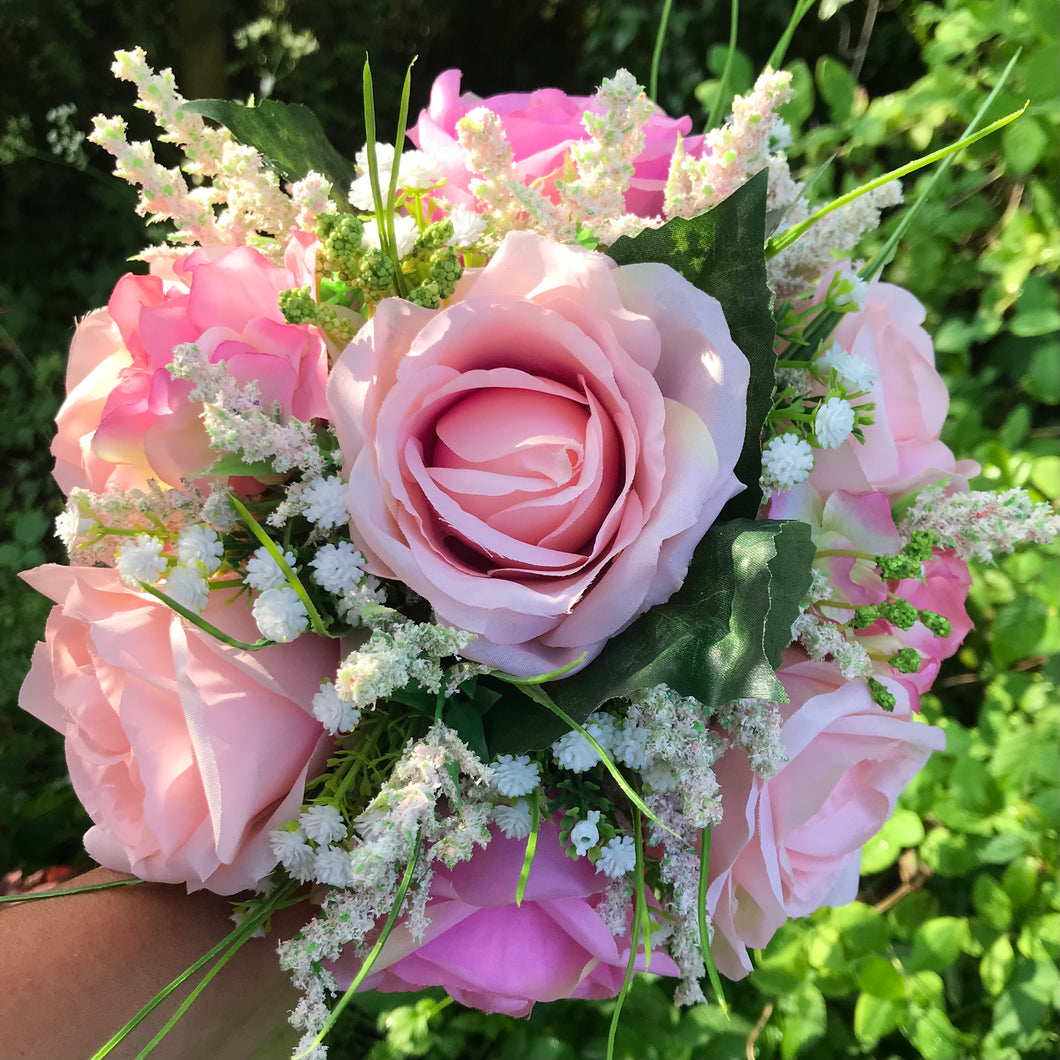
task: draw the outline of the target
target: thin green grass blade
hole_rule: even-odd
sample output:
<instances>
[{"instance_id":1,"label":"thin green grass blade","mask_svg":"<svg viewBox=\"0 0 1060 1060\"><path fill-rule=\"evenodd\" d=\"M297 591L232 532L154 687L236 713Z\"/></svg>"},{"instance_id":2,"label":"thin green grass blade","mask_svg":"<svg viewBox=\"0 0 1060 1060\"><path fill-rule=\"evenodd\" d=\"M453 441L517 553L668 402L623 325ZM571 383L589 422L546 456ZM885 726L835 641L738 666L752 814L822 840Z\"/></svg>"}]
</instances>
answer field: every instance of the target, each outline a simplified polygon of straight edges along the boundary
<instances>
[{"instance_id":1,"label":"thin green grass blade","mask_svg":"<svg viewBox=\"0 0 1060 1060\"><path fill-rule=\"evenodd\" d=\"M658 102L658 75L662 51L672 5L672 0L664 0L655 42L651 64L649 84L649 95L652 100Z\"/></svg>"},{"instance_id":2,"label":"thin green grass blade","mask_svg":"<svg viewBox=\"0 0 1060 1060\"><path fill-rule=\"evenodd\" d=\"M388 229L386 223L384 205L379 179L379 171L376 150L377 133L376 128L373 85L369 58L366 56L362 77L363 100L366 134L366 150L370 184L372 191L375 216L380 245L383 252L393 259L393 249L388 243Z\"/></svg>"},{"instance_id":3,"label":"thin green grass blade","mask_svg":"<svg viewBox=\"0 0 1060 1060\"><path fill-rule=\"evenodd\" d=\"M15 895L0 896L0 904L30 901L92 892L140 884L144 881L137 878L119 880L70 888Z\"/></svg>"},{"instance_id":4,"label":"thin green grass blade","mask_svg":"<svg viewBox=\"0 0 1060 1060\"><path fill-rule=\"evenodd\" d=\"M815 0L799 0L794 10L786 28L770 56L766 65L776 70L782 67L789 46L794 33L803 18L814 4Z\"/></svg>"},{"instance_id":5,"label":"thin green grass blade","mask_svg":"<svg viewBox=\"0 0 1060 1060\"><path fill-rule=\"evenodd\" d=\"M739 0L731 0L730 19L730 32L725 64L721 76L718 91L715 97L707 122L706 128L710 130L717 126L721 117L722 101L727 89L734 57L738 33L739 11Z\"/></svg>"},{"instance_id":6,"label":"thin green grass blade","mask_svg":"<svg viewBox=\"0 0 1060 1060\"><path fill-rule=\"evenodd\" d=\"M540 808L536 795L532 801L531 815L532 814L531 828L517 886L516 897L516 905L521 907L537 846L540 823Z\"/></svg>"},{"instance_id":7,"label":"thin green grass blade","mask_svg":"<svg viewBox=\"0 0 1060 1060\"><path fill-rule=\"evenodd\" d=\"M265 919L280 908L295 903L286 901L295 889L295 883L290 883L278 890L266 900L261 909L239 925L173 980L149 1001L92 1056L90 1060L103 1060L156 1008L193 975L230 946L242 945Z\"/></svg>"},{"instance_id":8,"label":"thin green grass blade","mask_svg":"<svg viewBox=\"0 0 1060 1060\"><path fill-rule=\"evenodd\" d=\"M399 294L405 297L408 293L408 284L400 267L400 262L397 257L397 242L395 228L395 207L399 174L399 164L406 133L411 85L411 71L416 60L414 57L407 69L401 96L397 129L394 146L395 158L391 172L386 209L389 242L393 248L396 268L395 281Z\"/></svg>"},{"instance_id":9,"label":"thin green grass blade","mask_svg":"<svg viewBox=\"0 0 1060 1060\"><path fill-rule=\"evenodd\" d=\"M709 827L701 830L700 868L697 909L700 935L700 945L709 980L722 1012L728 1017L729 1011L720 979L711 953L709 934L706 922L706 899L708 884L711 836Z\"/></svg>"}]
</instances>

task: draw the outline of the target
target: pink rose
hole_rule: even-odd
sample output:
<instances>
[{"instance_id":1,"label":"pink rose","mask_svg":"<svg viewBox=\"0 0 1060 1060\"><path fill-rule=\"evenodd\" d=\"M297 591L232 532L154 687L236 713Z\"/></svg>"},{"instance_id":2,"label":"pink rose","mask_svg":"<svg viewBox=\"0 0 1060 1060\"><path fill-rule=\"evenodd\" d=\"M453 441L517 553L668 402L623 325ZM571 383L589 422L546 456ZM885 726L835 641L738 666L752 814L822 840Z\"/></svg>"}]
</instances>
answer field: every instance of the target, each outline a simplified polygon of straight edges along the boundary
<instances>
[{"instance_id":1,"label":"pink rose","mask_svg":"<svg viewBox=\"0 0 1060 1060\"><path fill-rule=\"evenodd\" d=\"M451 869L436 864L427 907L429 925L422 941L416 941L401 922L394 928L362 989L386 992L415 990L438 985L461 1004L484 1011L522 1017L530 1014L535 1002L571 998L602 999L616 996L622 987L630 945L629 935L614 937L599 914L608 878L585 859L568 859L554 823L543 822L522 906L514 903L526 847L525 840L510 840L495 832L487 847ZM650 972L674 977L680 972L663 949L652 949ZM352 953L333 968L341 988L347 988L360 963ZM644 971L643 956L637 957L636 968Z\"/></svg>"},{"instance_id":2,"label":"pink rose","mask_svg":"<svg viewBox=\"0 0 1060 1060\"><path fill-rule=\"evenodd\" d=\"M891 673L910 692L912 710L919 710L919 695L931 687L942 661L954 654L973 625L964 606L972 580L966 564L952 552L938 550L924 565L924 577L885 582L875 568L874 561L842 555L825 556L817 561L834 586L833 598L848 602L850 607L821 607L824 616L842 622L849 620L855 607L884 603L889 597L904 600L914 607L944 616L952 625L949 636L936 636L919 619L907 630L881 619L856 634L867 651L878 657L888 657L905 646L918 650L923 661L917 673ZM857 495L840 490L825 498L807 482L774 496L769 506L770 518L796 519L809 524L818 553L850 550L874 555L898 553L903 544L895 525L887 495L879 493Z\"/></svg>"},{"instance_id":3,"label":"pink rose","mask_svg":"<svg viewBox=\"0 0 1060 1060\"><path fill-rule=\"evenodd\" d=\"M915 721L903 686L884 677L883 682L898 700L892 713L874 704L864 680L845 682L832 664L810 661L800 650L789 649L778 675L791 700L783 706L782 743L790 760L767 782L753 774L746 753L730 747L714 769L723 795L723 820L712 831L710 872L707 905L716 927L711 949L718 969L729 978L740 979L753 968L746 949L764 947L787 918L807 915L823 905L842 905L854 900L858 887L861 849L892 814L899 794L945 740L942 730Z\"/></svg>"},{"instance_id":4,"label":"pink rose","mask_svg":"<svg viewBox=\"0 0 1060 1060\"><path fill-rule=\"evenodd\" d=\"M967 489L967 479L979 471L974 461L958 461L939 437L950 405L948 388L937 371L931 339L922 326L926 314L922 305L905 289L888 283L872 282L864 308L843 317L833 339L844 350L868 362L880 378L865 401L875 402L874 424L864 428L864 445L852 436L835 450L814 450L815 466L809 480L824 495L842 489L857 493L881 491L893 499L947 477L956 489ZM824 278L818 292L822 298L832 275Z\"/></svg>"},{"instance_id":5,"label":"pink rose","mask_svg":"<svg viewBox=\"0 0 1060 1060\"><path fill-rule=\"evenodd\" d=\"M279 293L304 281L305 246L294 240L288 268L278 268L252 247L201 248L154 274L125 276L117 283L106 309L95 310L79 326L71 343L66 399L57 416L58 433L52 448L56 460L55 477L66 494L76 486L102 493L108 486L143 486L151 477L171 486L206 469L216 458L200 419L201 405L189 401L192 383L172 378L167 370L176 345L195 342L212 362L225 361L230 375L242 383L257 380L264 408L278 405L283 415L305 420L326 416L327 351L319 334L311 327L287 325L277 303Z\"/></svg>"},{"instance_id":6,"label":"pink rose","mask_svg":"<svg viewBox=\"0 0 1060 1060\"><path fill-rule=\"evenodd\" d=\"M748 362L729 336L721 306L662 264L616 267L610 258L514 232L454 305L434 312L397 299L386 301L336 362L327 395L349 478L351 529L374 574L397 578L429 601L441 621L479 635L465 655L515 674L538 675L598 652L606 640L681 586L692 552L727 500L743 488L732 472L743 441Z\"/></svg>"},{"instance_id":7,"label":"pink rose","mask_svg":"<svg viewBox=\"0 0 1060 1060\"><path fill-rule=\"evenodd\" d=\"M519 172L528 181L544 180L546 189L561 172L574 142L589 138L581 123L584 112L592 107L592 97L572 97L556 89L541 89L529 94L511 93L482 99L470 93L460 94L461 71L453 69L441 73L433 84L429 108L421 112L416 126L409 131L410 140L438 161L446 178L443 196L459 206L474 207L475 200L468 190L471 178L464 153L456 138L457 121L477 106L485 106L500 116ZM644 128L645 144L636 161L634 175L626 195L626 210L644 217L662 214L664 189L672 155L680 136L687 154L699 157L703 138L687 136L693 124L688 116L674 119L657 110Z\"/></svg>"},{"instance_id":8,"label":"pink rose","mask_svg":"<svg viewBox=\"0 0 1060 1060\"><path fill-rule=\"evenodd\" d=\"M297 652L278 646L251 653L235 650L178 618L163 603L124 588L113 569L45 565L22 575L29 584L57 602L20 694L21 707L65 735L67 760L74 789L95 824L85 835L85 850L102 865L155 882L186 883L190 892L204 887L225 895L249 888L276 865L268 833L298 814L307 777L322 770L331 741L309 710L310 699L338 665L338 643L303 635ZM258 639L249 609L238 602L229 607L214 592L204 617L239 639Z\"/></svg>"}]
</instances>

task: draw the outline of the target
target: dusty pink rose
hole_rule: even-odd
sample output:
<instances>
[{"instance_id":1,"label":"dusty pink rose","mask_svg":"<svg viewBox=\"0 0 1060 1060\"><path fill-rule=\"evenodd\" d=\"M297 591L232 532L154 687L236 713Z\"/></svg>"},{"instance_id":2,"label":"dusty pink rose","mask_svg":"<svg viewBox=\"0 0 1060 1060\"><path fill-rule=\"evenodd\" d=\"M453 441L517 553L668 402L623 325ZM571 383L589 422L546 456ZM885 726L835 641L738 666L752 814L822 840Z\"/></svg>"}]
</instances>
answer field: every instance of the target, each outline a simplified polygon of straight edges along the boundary
<instances>
[{"instance_id":1,"label":"dusty pink rose","mask_svg":"<svg viewBox=\"0 0 1060 1060\"><path fill-rule=\"evenodd\" d=\"M815 466L809 480L824 495L840 489L858 493L880 491L895 499L924 486L948 478L954 488L967 489L967 479L979 471L974 461L958 461L939 437L949 408L949 389L937 371L931 338L923 327L925 312L919 301L905 289L889 283L872 282L864 308L842 317L833 339L843 350L868 362L880 377L866 400L875 403L874 424L864 428L864 445L852 436L835 450L814 450ZM822 298L831 276L823 279L819 292Z\"/></svg>"},{"instance_id":2,"label":"dusty pink rose","mask_svg":"<svg viewBox=\"0 0 1060 1060\"><path fill-rule=\"evenodd\" d=\"M732 472L743 441L748 363L730 337L720 305L662 264L615 267L610 258L514 232L454 305L434 312L400 300L386 300L338 360L329 382L328 400L349 477L352 532L375 574L399 579L429 601L441 621L478 634L466 655L517 675L541 674L598 652L607 639L679 588L696 545L728 499L743 488Z\"/></svg>"},{"instance_id":3,"label":"dusty pink rose","mask_svg":"<svg viewBox=\"0 0 1060 1060\"><path fill-rule=\"evenodd\" d=\"M108 485L143 486L151 477L171 486L207 467L219 455L208 447L208 436L199 418L201 406L187 400L193 384L172 378L167 370L176 344L197 343L213 362L224 360L231 375L243 383L257 380L264 406L278 405L284 415L306 420L326 416L327 351L318 333L309 327L287 325L277 303L280 291L302 285L306 247L292 241L288 267L276 267L252 247L202 248L150 275L127 274L117 283L106 309L94 310L77 328L71 346L67 377L67 397L57 416L58 432L52 448L56 460L55 477L66 494L76 486L102 493Z\"/></svg>"},{"instance_id":4,"label":"dusty pink rose","mask_svg":"<svg viewBox=\"0 0 1060 1060\"><path fill-rule=\"evenodd\" d=\"M428 110L421 111L417 125L408 132L415 145L439 161L446 179L443 195L456 204L473 208L475 200L467 188L472 177L467 168L465 154L456 139L457 121L477 106L485 106L500 116L520 174L528 181L544 181L546 189L561 172L573 143L589 138L581 124L582 116L592 103L591 97L569 96L558 89L540 89L530 93L510 93L482 99L471 93L460 94L461 71L453 69L441 73L433 84ZM626 196L627 211L646 217L662 214L664 188L671 158L680 136L687 154L699 156L703 137L688 137L692 124L690 117L673 119L658 110L644 128L645 144L635 163L635 172Z\"/></svg>"},{"instance_id":5,"label":"dusty pink rose","mask_svg":"<svg viewBox=\"0 0 1060 1060\"><path fill-rule=\"evenodd\" d=\"M630 937L614 937L599 914L608 878L585 859L568 859L554 823L543 822L522 906L514 903L526 847L525 840L509 840L496 832L487 847L451 869L436 865L427 910L430 922L422 942L414 940L402 923L392 932L363 988L385 992L417 990L440 985L458 1002L482 1011L527 1017L535 1002L571 998L600 999L616 996L621 988L630 951ZM655 974L678 976L678 968L661 948L652 949L650 971ZM342 958L335 970L341 988L347 987L360 964L354 955ZM643 955L636 960L637 970L644 970Z\"/></svg>"},{"instance_id":6,"label":"dusty pink rose","mask_svg":"<svg viewBox=\"0 0 1060 1060\"><path fill-rule=\"evenodd\" d=\"M918 619L908 631L882 619L856 634L868 652L886 658L905 646L916 649L922 657L921 667L915 674L893 673L894 678L906 686L910 694L912 709L919 710L919 695L931 687L942 661L954 654L973 625L964 607L972 579L965 563L950 551L935 550L934 557L924 563L924 580L913 578L885 583L871 560L839 555L822 557L817 561L834 586L833 598L848 602L850 607L822 607L826 617L843 622L851 619L853 607L883 603L889 596L906 601L914 607L944 616L951 624L950 636L936 636ZM840 490L825 498L807 482L774 496L769 507L770 518L800 520L810 526L817 552L852 550L873 555L898 553L904 543L897 532L887 496L883 493L855 494Z\"/></svg>"},{"instance_id":7,"label":"dusty pink rose","mask_svg":"<svg viewBox=\"0 0 1060 1060\"><path fill-rule=\"evenodd\" d=\"M743 978L752 968L747 949L764 947L787 918L807 915L823 905L842 905L854 900L858 887L861 849L892 814L899 794L945 740L942 730L915 721L903 686L886 678L882 681L898 700L892 713L875 704L864 681L844 682L834 665L811 661L797 649L789 649L778 675L791 700L783 706L782 742L790 760L767 782L752 773L746 753L731 747L714 768L723 794L723 821L712 830L708 908L716 928L711 949L720 972L733 979Z\"/></svg>"},{"instance_id":8,"label":"dusty pink rose","mask_svg":"<svg viewBox=\"0 0 1060 1060\"><path fill-rule=\"evenodd\" d=\"M95 825L85 835L85 850L102 865L155 882L186 883L189 891L206 888L226 895L251 887L277 863L268 841L269 831L298 815L306 779L323 768L331 740L307 707L322 681L333 674L338 661L337 642L303 635L297 653L279 646L252 653L235 650L184 622L162 603L124 588L113 569L46 565L22 575L28 583L57 602L20 694L21 707L65 735L67 761L74 789ZM229 607L214 594L204 616L238 639L258 639L249 609L237 603Z\"/></svg>"}]
</instances>

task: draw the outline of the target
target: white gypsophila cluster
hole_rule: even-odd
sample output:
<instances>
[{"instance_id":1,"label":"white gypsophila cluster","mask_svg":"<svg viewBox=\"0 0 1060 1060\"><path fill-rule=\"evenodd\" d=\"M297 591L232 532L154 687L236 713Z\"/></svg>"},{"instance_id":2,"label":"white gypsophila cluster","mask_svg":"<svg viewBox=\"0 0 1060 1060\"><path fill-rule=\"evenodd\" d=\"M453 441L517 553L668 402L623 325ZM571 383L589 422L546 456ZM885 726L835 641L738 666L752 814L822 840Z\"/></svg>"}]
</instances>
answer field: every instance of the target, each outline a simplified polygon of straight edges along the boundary
<instances>
[{"instance_id":1,"label":"white gypsophila cluster","mask_svg":"<svg viewBox=\"0 0 1060 1060\"><path fill-rule=\"evenodd\" d=\"M441 664L441 659L457 655L474 638L472 634L431 624L399 620L373 630L368 642L363 648L348 655L339 667L335 683L339 697L361 709L367 709L413 680L429 691L437 693L442 690L445 680L445 671Z\"/></svg>"},{"instance_id":2,"label":"white gypsophila cluster","mask_svg":"<svg viewBox=\"0 0 1060 1060\"><path fill-rule=\"evenodd\" d=\"M117 552L129 541L128 531L142 531L150 535L174 539L187 527L204 519L203 494L193 487L164 489L154 480L144 488L125 489L113 485L100 495L76 486L69 494L64 512L56 522L56 531L68 550L72 565L85 566L98 565L117 566Z\"/></svg>"},{"instance_id":3,"label":"white gypsophila cluster","mask_svg":"<svg viewBox=\"0 0 1060 1060\"><path fill-rule=\"evenodd\" d=\"M761 484L764 492L768 494L788 490L806 479L813 467L813 454L809 443L791 432L772 437L762 452L762 466L763 470Z\"/></svg>"},{"instance_id":4,"label":"white gypsophila cluster","mask_svg":"<svg viewBox=\"0 0 1060 1060\"><path fill-rule=\"evenodd\" d=\"M525 798L520 798L513 804L500 803L495 806L493 812L493 819L506 838L519 840L527 838L530 834L532 827L532 816L529 804Z\"/></svg>"},{"instance_id":5,"label":"white gypsophila cluster","mask_svg":"<svg viewBox=\"0 0 1060 1060\"><path fill-rule=\"evenodd\" d=\"M344 594L357 588L363 576L365 560L363 554L355 549L351 543L344 541L322 545L315 554L309 565L313 570L312 579L326 591L333 594Z\"/></svg>"},{"instance_id":6,"label":"white gypsophila cluster","mask_svg":"<svg viewBox=\"0 0 1060 1060\"><path fill-rule=\"evenodd\" d=\"M279 945L281 967L289 971L303 998L291 1016L291 1023L307 1032L303 1040L308 1042L328 1018L326 999L337 991L336 983L322 962L337 959L347 946L364 953L366 940L394 905L398 880L417 848L420 852L404 908L405 924L414 937L421 938L429 923L426 908L432 875L431 862L440 860L449 867L470 857L476 846L484 846L491 838L488 827L493 807L487 796L492 772L445 726L437 722L422 741L411 741L371 803L355 822L354 835L346 838L346 847L331 847L314 854L314 871L341 874L345 882L332 885L316 918L308 923L296 938ZM302 822L271 834L274 849L301 868L305 848L313 846ZM346 861L327 853L327 849L345 851Z\"/></svg>"},{"instance_id":7,"label":"white gypsophila cluster","mask_svg":"<svg viewBox=\"0 0 1060 1060\"><path fill-rule=\"evenodd\" d=\"M513 756L507 753L498 757L492 764L494 774L493 785L497 792L504 797L517 797L527 795L534 791L540 782L540 766L526 755Z\"/></svg>"},{"instance_id":8,"label":"white gypsophila cluster","mask_svg":"<svg viewBox=\"0 0 1060 1060\"><path fill-rule=\"evenodd\" d=\"M245 566L244 581L247 586L260 592L278 588L287 584L286 576L269 549L262 544L248 559ZM289 550L283 553L284 562L293 569L297 561L296 556Z\"/></svg>"},{"instance_id":9,"label":"white gypsophila cluster","mask_svg":"<svg viewBox=\"0 0 1060 1060\"><path fill-rule=\"evenodd\" d=\"M864 308L867 299L869 288L869 283L850 270L841 270L840 275L840 281L837 290L832 299L833 305L837 308L843 308L852 311L859 311Z\"/></svg>"},{"instance_id":10,"label":"white gypsophila cluster","mask_svg":"<svg viewBox=\"0 0 1060 1060\"><path fill-rule=\"evenodd\" d=\"M360 583L352 588L344 591L336 604L337 612L342 619L352 626L371 624L370 619L378 609L386 603L386 592L381 582L373 576L365 575Z\"/></svg>"},{"instance_id":11,"label":"white gypsophila cluster","mask_svg":"<svg viewBox=\"0 0 1060 1060\"><path fill-rule=\"evenodd\" d=\"M291 878L303 883L311 881L313 877L313 870L315 859L315 852L308 842L304 830L299 827L294 829L277 829L272 831L269 837L270 845L280 864Z\"/></svg>"},{"instance_id":12,"label":"white gypsophila cluster","mask_svg":"<svg viewBox=\"0 0 1060 1060\"><path fill-rule=\"evenodd\" d=\"M942 486L936 485L922 490L899 524L898 530L906 541L914 531L933 531L939 535L941 547L952 550L960 559L990 562L996 555L1011 552L1020 542L1047 543L1060 535L1060 518L1051 505L1035 502L1025 490L1012 489L997 493L982 491L945 494Z\"/></svg>"},{"instance_id":13,"label":"white gypsophila cluster","mask_svg":"<svg viewBox=\"0 0 1060 1060\"><path fill-rule=\"evenodd\" d=\"M287 643L296 639L303 633L309 624L308 613L296 590L289 586L285 585L264 591L254 602L252 613L259 630L264 638L279 643Z\"/></svg>"},{"instance_id":14,"label":"white gypsophila cluster","mask_svg":"<svg viewBox=\"0 0 1060 1060\"><path fill-rule=\"evenodd\" d=\"M873 662L865 648L848 628L822 618L813 612L807 611L798 616L792 626L792 639L801 645L814 660L829 660L835 663L844 678L849 681L859 677L870 677L874 672Z\"/></svg>"},{"instance_id":15,"label":"white gypsophila cluster","mask_svg":"<svg viewBox=\"0 0 1060 1060\"><path fill-rule=\"evenodd\" d=\"M299 815L298 822L307 837L319 844L329 844L345 838L348 830L341 813L337 808L329 804L311 805Z\"/></svg>"},{"instance_id":16,"label":"white gypsophila cluster","mask_svg":"<svg viewBox=\"0 0 1060 1060\"><path fill-rule=\"evenodd\" d=\"M602 812L598 810L589 810L585 817L580 820L570 829L569 842L574 849L577 857L581 857L585 855L599 843L600 837L598 826Z\"/></svg>"},{"instance_id":17,"label":"white gypsophila cluster","mask_svg":"<svg viewBox=\"0 0 1060 1060\"><path fill-rule=\"evenodd\" d=\"M636 851L634 837L627 835L614 837L601 847L600 856L596 864L597 871L605 873L609 877L614 878L626 875L636 867Z\"/></svg>"},{"instance_id":18,"label":"white gypsophila cluster","mask_svg":"<svg viewBox=\"0 0 1060 1060\"><path fill-rule=\"evenodd\" d=\"M453 227L453 232L448 244L459 249L466 249L471 247L480 240L487 230L488 225L484 218L474 211L461 207L454 207L447 216Z\"/></svg>"},{"instance_id":19,"label":"white gypsophila cluster","mask_svg":"<svg viewBox=\"0 0 1060 1060\"><path fill-rule=\"evenodd\" d=\"M855 413L853 408L844 398L832 397L817 405L814 417L814 432L820 447L827 449L835 449L844 443L850 435L855 423Z\"/></svg>"},{"instance_id":20,"label":"white gypsophila cluster","mask_svg":"<svg viewBox=\"0 0 1060 1060\"><path fill-rule=\"evenodd\" d=\"M817 363L836 373L837 382L851 393L867 392L879 382L879 375L864 358L848 352L837 343L833 343L817 357Z\"/></svg>"},{"instance_id":21,"label":"white gypsophila cluster","mask_svg":"<svg viewBox=\"0 0 1060 1060\"><path fill-rule=\"evenodd\" d=\"M350 517L346 496L346 485L338 474L311 480L305 484L300 494L300 499L305 506L303 514L312 523L322 529L332 529L346 524Z\"/></svg>"},{"instance_id":22,"label":"white gypsophila cluster","mask_svg":"<svg viewBox=\"0 0 1060 1060\"><path fill-rule=\"evenodd\" d=\"M142 582L153 585L162 577L168 566L168 558L162 554L166 543L162 538L146 534L139 534L130 541L126 540L117 553L116 567L122 582L131 588L139 589Z\"/></svg>"},{"instance_id":23,"label":"white gypsophila cluster","mask_svg":"<svg viewBox=\"0 0 1060 1060\"><path fill-rule=\"evenodd\" d=\"M313 714L329 733L334 734L352 731L360 721L361 711L348 702L340 698L334 684L328 681L321 688L314 696L310 704Z\"/></svg>"},{"instance_id":24,"label":"white gypsophila cluster","mask_svg":"<svg viewBox=\"0 0 1060 1060\"><path fill-rule=\"evenodd\" d=\"M224 553L224 546L215 530L208 526L200 525L192 525L182 531L177 540L177 555L179 562L187 566L193 566L201 572L203 576L208 577L216 572L220 566Z\"/></svg>"},{"instance_id":25,"label":"white gypsophila cluster","mask_svg":"<svg viewBox=\"0 0 1060 1060\"><path fill-rule=\"evenodd\" d=\"M748 756L751 767L757 776L768 779L775 775L788 759L782 740L783 718L778 704L763 700L750 698L737 700L723 705L715 713L715 721Z\"/></svg>"},{"instance_id":26,"label":"white gypsophila cluster","mask_svg":"<svg viewBox=\"0 0 1060 1060\"><path fill-rule=\"evenodd\" d=\"M205 610L209 600L209 589L206 579L201 572L182 565L177 565L168 572L164 585L164 592L176 603L197 614Z\"/></svg>"},{"instance_id":27,"label":"white gypsophila cluster","mask_svg":"<svg viewBox=\"0 0 1060 1060\"><path fill-rule=\"evenodd\" d=\"M601 760L597 751L585 737L575 730L571 730L552 743L551 748L557 764L562 768L575 773L585 772ZM609 756L613 753L613 737L616 731L614 719L606 713L596 712L587 719L583 727L588 734L592 737Z\"/></svg>"},{"instance_id":28,"label":"white gypsophila cluster","mask_svg":"<svg viewBox=\"0 0 1060 1060\"><path fill-rule=\"evenodd\" d=\"M720 793L713 766L724 750L725 742L718 733L708 728L705 708L696 699L680 696L665 685L657 685L651 689L640 691L630 697L626 725L635 724L645 731L644 752L654 762L665 762L675 781L675 792L684 800L683 812L692 826L702 828L718 822L721 816Z\"/></svg>"},{"instance_id":29,"label":"white gypsophila cluster","mask_svg":"<svg viewBox=\"0 0 1060 1060\"><path fill-rule=\"evenodd\" d=\"M115 156L115 174L141 189L137 212L153 221L174 220L177 231L169 238L178 243L196 243L206 246L239 246L255 239L276 264L282 262L287 235L304 211L304 193L302 209L280 189L276 176L255 150L235 141L228 129L209 127L201 116L187 109L170 69L155 73L147 63L143 49L116 52L112 70L116 77L134 83L138 93L137 107L151 113L161 131L159 142L176 144L186 157L181 168L168 169L156 162L151 142L126 142L126 123L120 118L95 117L89 139ZM194 179L191 187L184 173ZM318 184L323 178L311 173Z\"/></svg>"},{"instance_id":30,"label":"white gypsophila cluster","mask_svg":"<svg viewBox=\"0 0 1060 1060\"><path fill-rule=\"evenodd\" d=\"M672 930L665 940L667 950L681 972L681 980L675 992L674 1001L679 1007L705 1003L706 999L699 984L706 971L700 942L699 901L700 854L698 847L698 829L692 827L682 811L680 794L674 793L649 797L648 804L666 828L661 827L653 821L649 823L648 842L652 847L661 847L662 853L658 859L661 885L658 894L663 912L667 915ZM712 924L707 916L707 933L712 935Z\"/></svg>"},{"instance_id":31,"label":"white gypsophila cluster","mask_svg":"<svg viewBox=\"0 0 1060 1060\"><path fill-rule=\"evenodd\" d=\"M285 421L278 405L271 409L264 408L256 382L241 383L230 375L224 360L214 363L193 343L177 345L167 369L173 378L186 379L194 385L188 396L190 401L203 404L201 418L209 436L211 449L238 454L248 464L267 461L278 475L299 469L310 480L324 476L326 460L316 440L312 425L291 417Z\"/></svg>"}]
</instances>

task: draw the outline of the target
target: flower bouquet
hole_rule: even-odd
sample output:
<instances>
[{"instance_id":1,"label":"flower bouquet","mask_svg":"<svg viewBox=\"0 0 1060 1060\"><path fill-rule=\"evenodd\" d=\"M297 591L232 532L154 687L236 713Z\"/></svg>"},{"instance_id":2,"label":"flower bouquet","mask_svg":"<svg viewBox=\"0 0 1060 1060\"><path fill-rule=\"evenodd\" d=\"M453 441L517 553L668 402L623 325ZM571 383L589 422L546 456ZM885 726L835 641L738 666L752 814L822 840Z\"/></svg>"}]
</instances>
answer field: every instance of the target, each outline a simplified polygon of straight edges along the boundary
<instances>
[{"instance_id":1,"label":"flower bouquet","mask_svg":"<svg viewBox=\"0 0 1060 1060\"><path fill-rule=\"evenodd\" d=\"M393 144L377 140L370 67L363 72L367 142L352 163L337 153L304 107L183 99L169 71L154 73L142 51L118 52L114 67L186 160L169 170L115 118L97 118L92 138L141 191L140 211L173 229L76 329L53 452L67 505L56 526L72 560L23 575L56 604L23 689L22 707L65 734L72 783L94 822L84 846L100 864L149 880L237 895L233 946L263 928L277 909L306 900L305 927L279 944L279 958L304 996L290 1018L303 1035L298 1056L324 1056L326 1032L355 991L443 987L456 1002L519 1017L542 1000L620 998L639 970L677 978L676 1004L718 999L786 920L856 897L861 850L945 736L919 718L919 701L968 631L969 560L1056 536L1058 517L1021 492L969 492L973 471L939 440L949 400L916 299L878 277L893 245L866 262L852 261L858 242L902 196L896 179L996 130L1014 115L835 201L818 203L788 168L780 109L793 91L781 48L726 121L695 137L689 119L669 119L622 69L588 99L548 90L479 100L451 69L436 78L429 106L408 130L408 77Z\"/></svg>"}]
</instances>

